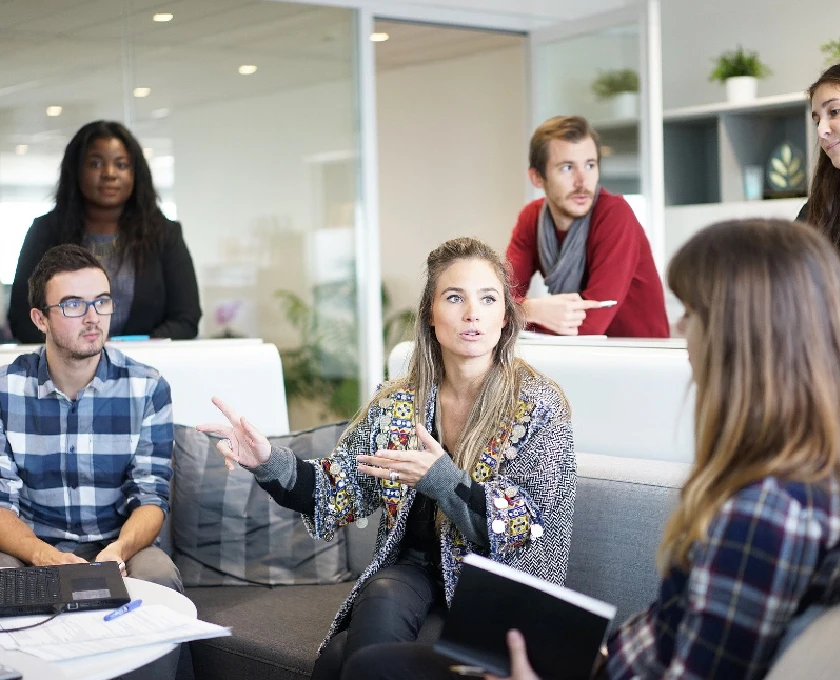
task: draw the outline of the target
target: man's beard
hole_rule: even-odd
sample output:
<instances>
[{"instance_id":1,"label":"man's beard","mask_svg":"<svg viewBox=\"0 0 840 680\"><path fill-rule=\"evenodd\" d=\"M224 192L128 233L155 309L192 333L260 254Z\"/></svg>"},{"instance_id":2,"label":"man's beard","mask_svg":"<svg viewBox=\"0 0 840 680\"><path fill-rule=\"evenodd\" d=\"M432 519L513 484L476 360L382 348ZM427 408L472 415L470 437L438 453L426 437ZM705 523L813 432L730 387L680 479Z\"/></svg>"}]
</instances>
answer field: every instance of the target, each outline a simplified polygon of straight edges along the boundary
<instances>
[{"instance_id":1,"label":"man's beard","mask_svg":"<svg viewBox=\"0 0 840 680\"><path fill-rule=\"evenodd\" d=\"M104 344L104 335L100 327L90 327L85 329L79 334L79 338L86 333L95 330L100 331L100 339L94 344L81 349L63 344L55 341L56 347L68 358L75 361L84 360L99 355Z\"/></svg>"}]
</instances>

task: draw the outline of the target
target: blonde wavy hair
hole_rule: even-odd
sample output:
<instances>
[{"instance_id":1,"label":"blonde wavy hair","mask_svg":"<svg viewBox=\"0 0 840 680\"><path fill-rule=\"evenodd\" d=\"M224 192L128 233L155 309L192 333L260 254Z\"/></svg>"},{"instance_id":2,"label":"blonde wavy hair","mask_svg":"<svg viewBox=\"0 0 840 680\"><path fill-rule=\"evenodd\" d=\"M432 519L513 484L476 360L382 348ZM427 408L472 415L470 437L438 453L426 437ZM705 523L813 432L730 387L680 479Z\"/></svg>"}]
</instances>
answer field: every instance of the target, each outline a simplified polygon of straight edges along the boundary
<instances>
[{"instance_id":1,"label":"blonde wavy hair","mask_svg":"<svg viewBox=\"0 0 840 680\"><path fill-rule=\"evenodd\" d=\"M415 327L414 347L406 376L384 385L373 398L372 404L398 389L414 388L415 392L415 422L425 424L425 407L435 385L440 385L446 373L440 346L431 323L431 314L439 279L450 266L460 260L480 260L489 263L502 284L506 322L494 351L492 364L451 455L454 462L460 469L471 470L502 422L511 421L514 416L523 377L536 374L533 368L515 355L515 344L523 323L522 311L512 296L508 267L490 246L474 238L457 238L445 242L430 252L427 258L425 286L420 299ZM443 516L439 510L436 522L439 529ZM355 422L366 416L367 411L363 411Z\"/></svg>"},{"instance_id":2,"label":"blonde wavy hair","mask_svg":"<svg viewBox=\"0 0 840 680\"><path fill-rule=\"evenodd\" d=\"M840 262L828 238L803 224L779 220L746 220L717 223L699 232L679 249L668 266L668 286L700 323L700 336L692 345L692 367L696 386L694 467L682 491L680 503L667 524L659 552L659 566L664 572L672 563L686 567L693 542L706 540L709 524L719 508L741 488L768 476L814 483L840 471Z\"/></svg>"}]
</instances>

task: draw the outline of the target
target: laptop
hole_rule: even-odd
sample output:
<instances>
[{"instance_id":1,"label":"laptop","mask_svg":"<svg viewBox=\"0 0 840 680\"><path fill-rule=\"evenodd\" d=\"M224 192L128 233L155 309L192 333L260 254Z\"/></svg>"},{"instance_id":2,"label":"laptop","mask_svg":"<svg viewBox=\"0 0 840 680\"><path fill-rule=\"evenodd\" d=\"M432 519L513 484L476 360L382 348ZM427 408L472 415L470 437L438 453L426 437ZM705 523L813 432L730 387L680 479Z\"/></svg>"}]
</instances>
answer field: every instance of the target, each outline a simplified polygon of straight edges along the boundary
<instances>
[{"instance_id":1,"label":"laptop","mask_svg":"<svg viewBox=\"0 0 840 680\"><path fill-rule=\"evenodd\" d=\"M112 608L118 607L129 602L130 598L116 562L109 561L40 567L28 567L0 569L0 617L42 614Z\"/></svg>"}]
</instances>

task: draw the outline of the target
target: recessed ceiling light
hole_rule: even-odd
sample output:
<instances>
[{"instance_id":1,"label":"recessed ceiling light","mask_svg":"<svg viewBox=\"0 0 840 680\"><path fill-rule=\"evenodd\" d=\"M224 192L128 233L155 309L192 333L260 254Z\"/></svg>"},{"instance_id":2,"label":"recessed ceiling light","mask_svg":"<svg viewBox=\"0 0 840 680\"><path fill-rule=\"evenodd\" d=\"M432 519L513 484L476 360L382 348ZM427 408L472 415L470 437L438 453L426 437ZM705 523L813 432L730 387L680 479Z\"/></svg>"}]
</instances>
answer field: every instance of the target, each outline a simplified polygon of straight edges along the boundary
<instances>
[{"instance_id":1,"label":"recessed ceiling light","mask_svg":"<svg viewBox=\"0 0 840 680\"><path fill-rule=\"evenodd\" d=\"M62 107L58 105L54 105L46 107L46 115L50 117L56 117L62 114Z\"/></svg>"},{"instance_id":2,"label":"recessed ceiling light","mask_svg":"<svg viewBox=\"0 0 840 680\"><path fill-rule=\"evenodd\" d=\"M165 12L158 12L153 15L153 21L162 23L171 21L174 17L173 13Z\"/></svg>"},{"instance_id":3,"label":"recessed ceiling light","mask_svg":"<svg viewBox=\"0 0 840 680\"><path fill-rule=\"evenodd\" d=\"M384 42L389 40L390 35L386 32L373 32L370 36L370 40L374 42Z\"/></svg>"},{"instance_id":4,"label":"recessed ceiling light","mask_svg":"<svg viewBox=\"0 0 840 680\"><path fill-rule=\"evenodd\" d=\"M151 111L151 117L155 119L160 119L165 118L170 115L170 108L159 108Z\"/></svg>"},{"instance_id":5,"label":"recessed ceiling light","mask_svg":"<svg viewBox=\"0 0 840 680\"><path fill-rule=\"evenodd\" d=\"M139 98L144 98L149 96L151 92L151 88L147 87L136 87L133 91L134 97Z\"/></svg>"},{"instance_id":6,"label":"recessed ceiling light","mask_svg":"<svg viewBox=\"0 0 840 680\"><path fill-rule=\"evenodd\" d=\"M258 67L256 65L248 64L244 64L238 67L238 72L243 75L250 75L256 72Z\"/></svg>"},{"instance_id":7,"label":"recessed ceiling light","mask_svg":"<svg viewBox=\"0 0 840 680\"><path fill-rule=\"evenodd\" d=\"M143 147L142 151L145 158L148 159L152 158L154 154L154 151L152 147Z\"/></svg>"},{"instance_id":8,"label":"recessed ceiling light","mask_svg":"<svg viewBox=\"0 0 840 680\"><path fill-rule=\"evenodd\" d=\"M28 149L28 145L24 144L18 144L15 148L15 154L19 156L22 156L26 154Z\"/></svg>"}]
</instances>

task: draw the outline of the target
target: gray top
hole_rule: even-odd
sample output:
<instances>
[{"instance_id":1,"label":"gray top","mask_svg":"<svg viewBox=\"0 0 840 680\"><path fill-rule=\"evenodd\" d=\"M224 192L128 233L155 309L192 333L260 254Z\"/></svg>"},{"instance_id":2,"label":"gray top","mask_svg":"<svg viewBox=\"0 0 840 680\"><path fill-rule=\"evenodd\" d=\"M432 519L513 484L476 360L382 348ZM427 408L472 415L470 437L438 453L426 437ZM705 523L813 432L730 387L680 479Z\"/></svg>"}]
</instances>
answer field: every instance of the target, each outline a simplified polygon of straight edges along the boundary
<instances>
[{"instance_id":1,"label":"gray top","mask_svg":"<svg viewBox=\"0 0 840 680\"><path fill-rule=\"evenodd\" d=\"M129 316L134 296L135 270L133 258L127 257L121 260L117 247L118 233L103 235L85 233L82 244L91 251L98 259L107 273L111 283L111 293L117 304L110 323L110 336L119 336Z\"/></svg>"}]
</instances>

